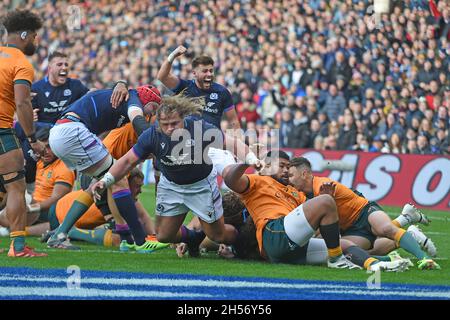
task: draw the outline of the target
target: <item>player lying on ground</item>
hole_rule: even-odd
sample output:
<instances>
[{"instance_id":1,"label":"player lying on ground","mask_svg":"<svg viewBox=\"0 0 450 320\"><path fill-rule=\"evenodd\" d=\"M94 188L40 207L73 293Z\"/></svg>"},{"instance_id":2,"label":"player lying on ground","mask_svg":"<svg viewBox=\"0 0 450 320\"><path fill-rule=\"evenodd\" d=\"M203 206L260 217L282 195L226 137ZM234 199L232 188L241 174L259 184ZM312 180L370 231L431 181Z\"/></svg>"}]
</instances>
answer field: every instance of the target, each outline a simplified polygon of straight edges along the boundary
<instances>
[{"instance_id":1,"label":"player lying on ground","mask_svg":"<svg viewBox=\"0 0 450 320\"><path fill-rule=\"evenodd\" d=\"M340 268L357 269L361 268L345 258L339 239L338 214L334 200L330 195L323 194L316 198L306 201L305 195L288 185L289 179L288 173L289 163L289 156L282 151L272 152L268 156L268 171L264 174L272 173L272 175L243 174L249 166L245 164L232 165L224 169L224 177L228 187L240 195L256 226L256 235L261 255L266 259L274 263L314 264L323 251L322 243L325 242L327 266L331 268ZM403 270L407 267L403 262L391 263L373 261L368 266L369 270L393 268ZM362 260L369 259L367 253L361 249L344 241L342 243L344 249L352 250L352 254L360 255ZM323 240L312 238L318 228L323 236Z\"/></svg>"},{"instance_id":2,"label":"player lying on ground","mask_svg":"<svg viewBox=\"0 0 450 320\"><path fill-rule=\"evenodd\" d=\"M286 222L286 218L281 214L281 219L274 219L268 218L263 234L262 246L265 248L261 252L264 258L274 263L280 262L298 264L321 264L328 263L329 267L350 268L361 268L348 261L341 255L330 261L328 248L329 244L322 239L310 239L315 234L307 229L304 223L303 232L309 231L300 247L287 236L285 231L286 223L290 223L289 230L295 233L295 221ZM242 196L244 200L250 196L247 200L253 207L254 211L260 213L264 210L274 210L274 212L282 212L302 203L307 198L302 194L296 191L288 185L288 176L289 156L281 151L279 158L273 163L268 163L266 168L275 171L271 176L265 176L249 175L250 179L256 180L253 186L258 185L263 187L261 193L256 191L260 189L249 190ZM260 237L256 242L255 235L258 239L257 230L250 217L246 222L241 224L239 235L233 245L233 252L228 251L229 247L220 244L219 254L228 257L236 255L241 258L258 258L258 243L261 244ZM404 271L407 267L407 261L383 262L373 259L364 265L369 270ZM342 244L345 253L350 253L359 257L357 261L363 267L364 262L370 258L365 251L344 240L340 242L338 234L337 245ZM239 205L240 200L233 196L229 196L227 206L238 212L233 215L235 222L242 213L241 208L245 208L243 204ZM326 215L322 209L333 213L332 205L317 208L318 203L308 202L301 206L306 208L308 216L311 212L311 205L313 210ZM330 235L328 226L320 226L321 230L325 229ZM326 203L328 197L324 194L322 202ZM182 254L182 245L178 249L178 253ZM302 232L302 228L297 225L298 231ZM315 224L321 223L312 218ZM224 170L229 173L230 167ZM228 185L233 189L236 185ZM332 254L337 251L331 250ZM253 211L249 210L251 216Z\"/></svg>"},{"instance_id":3,"label":"player lying on ground","mask_svg":"<svg viewBox=\"0 0 450 320\"><path fill-rule=\"evenodd\" d=\"M339 228L343 239L347 240L366 250L371 249L377 237L384 237L395 241L397 247L400 247L417 257L419 269L440 269L439 265L421 249L418 243L411 234L400 228L395 225L379 205L375 202L370 202L343 185L326 177L317 177L312 175L311 166L310 162L306 158L301 157L290 160L289 181L297 190L305 193L308 199L312 199L320 195L322 186L326 183L330 183L334 188L333 197L337 205L339 216Z\"/></svg>"},{"instance_id":4,"label":"player lying on ground","mask_svg":"<svg viewBox=\"0 0 450 320\"><path fill-rule=\"evenodd\" d=\"M114 232L115 228L115 222L112 215L104 216L97 207L93 204L86 212L76 223L74 227L69 231L68 235L71 240L80 240L89 242L100 245L111 246L119 246L121 239L120 235ZM142 192L142 188L144 177L143 173L138 168L133 168L127 178L129 184L132 197L135 201L140 221L146 233L150 235L155 235L155 230L154 225L148 213L142 204L138 199L138 195ZM51 230L55 230L65 218L68 210L73 203L77 196L81 191L76 191L67 195L57 202L50 210L49 221L51 222L46 224ZM125 252L135 248L130 247L121 245L120 250ZM169 245L159 243L155 250L166 248ZM47 241L52 231L44 236L42 240ZM110 201L108 205L114 205L114 201Z\"/></svg>"},{"instance_id":5,"label":"player lying on ground","mask_svg":"<svg viewBox=\"0 0 450 320\"><path fill-rule=\"evenodd\" d=\"M225 258L231 258L250 259L257 260L261 259L258 249L258 244L256 238L256 229L252 219L238 195L231 191L224 193L222 202L224 209L224 216L226 222L235 226L239 231L238 239L232 245L228 246L221 244L219 245L207 239L199 246L205 251L217 251L219 255ZM393 249L386 252L387 257L378 257L383 260L390 261L401 259L400 255ZM185 254L187 249L185 244L177 244L177 254L181 257ZM190 224L195 228L200 228L201 226L197 224L194 217ZM420 231L416 231L421 238L427 239L426 235ZM410 211L405 211L400 215L410 214ZM391 241L386 238L380 238L376 241L385 239ZM429 238L427 242L432 242ZM373 256L370 251L368 253ZM411 233L411 230L406 231Z\"/></svg>"}]
</instances>

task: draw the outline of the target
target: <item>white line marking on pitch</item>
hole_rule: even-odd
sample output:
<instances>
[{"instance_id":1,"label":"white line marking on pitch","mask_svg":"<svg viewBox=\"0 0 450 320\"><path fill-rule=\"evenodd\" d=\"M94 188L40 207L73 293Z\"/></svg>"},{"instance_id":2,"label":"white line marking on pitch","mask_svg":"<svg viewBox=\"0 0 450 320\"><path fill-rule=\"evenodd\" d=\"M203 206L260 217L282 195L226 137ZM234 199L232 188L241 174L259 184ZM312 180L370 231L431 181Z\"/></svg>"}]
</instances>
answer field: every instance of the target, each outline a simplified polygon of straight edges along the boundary
<instances>
[{"instance_id":1,"label":"white line marking on pitch","mask_svg":"<svg viewBox=\"0 0 450 320\"><path fill-rule=\"evenodd\" d=\"M276 288L297 289L322 288L337 289L350 287L347 285L317 284L298 284L278 283L262 282L240 281L200 280L174 279L132 279L110 278L85 278L81 277L81 283L112 285L138 285L153 286L176 287L189 287L193 286L202 287L208 287L251 288ZM0 280L4 281L6 280L35 282L50 282L55 283L66 282L68 278L58 277L45 277L29 276L22 278L16 275L1 275Z\"/></svg>"},{"instance_id":2,"label":"white line marking on pitch","mask_svg":"<svg viewBox=\"0 0 450 320\"><path fill-rule=\"evenodd\" d=\"M354 285L350 284L341 285L337 284L297 284L281 283L263 282L215 280L199 280L177 279L132 279L110 278L83 278L80 279L82 284L122 285L160 286L169 287L217 287L240 288L271 288L294 289L343 289L347 290L349 289L360 290L365 289L365 287L357 284ZM15 275L0 275L0 280L11 280L33 282L35 281L40 282L64 283L68 280L63 277L42 277L30 276L25 278ZM447 289L444 293L450 294L450 289ZM405 290L410 290L407 286Z\"/></svg>"},{"instance_id":3,"label":"white line marking on pitch","mask_svg":"<svg viewBox=\"0 0 450 320\"><path fill-rule=\"evenodd\" d=\"M98 297L107 298L105 297L116 298L154 298L202 298L213 297L208 294L186 293L180 293L156 291L117 290L111 291L112 290L107 290L87 288L79 288L75 289L61 288L26 287L0 287L0 296L33 296L52 297L56 296L63 297L74 297L79 298Z\"/></svg>"},{"instance_id":4,"label":"white line marking on pitch","mask_svg":"<svg viewBox=\"0 0 450 320\"><path fill-rule=\"evenodd\" d=\"M320 291L324 293L348 294L361 295L384 296L390 295L401 296L419 297L428 298L443 298L450 299L450 291L442 292L421 292L417 291L413 292L405 291L394 291L372 290L364 290L366 291L360 290L325 290L327 291Z\"/></svg>"}]
</instances>

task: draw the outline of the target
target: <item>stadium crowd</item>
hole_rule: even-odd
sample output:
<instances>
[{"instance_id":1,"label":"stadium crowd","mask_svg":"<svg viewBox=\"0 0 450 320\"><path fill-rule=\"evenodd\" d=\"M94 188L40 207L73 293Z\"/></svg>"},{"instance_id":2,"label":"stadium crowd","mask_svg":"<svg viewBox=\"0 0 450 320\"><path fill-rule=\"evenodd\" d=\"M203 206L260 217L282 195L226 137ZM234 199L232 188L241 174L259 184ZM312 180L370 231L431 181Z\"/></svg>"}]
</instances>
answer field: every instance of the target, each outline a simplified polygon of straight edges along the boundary
<instances>
[{"instance_id":1,"label":"stadium crowd","mask_svg":"<svg viewBox=\"0 0 450 320\"><path fill-rule=\"evenodd\" d=\"M65 51L71 59L72 74L91 87L101 88L112 86L116 79L127 79L132 86L154 82L160 65L171 51L181 44L188 48L188 53L173 64L173 71L182 78L190 78L191 58L202 53L212 56L216 67L216 81L230 89L243 128L279 128L282 147L420 154L450 154L450 6L446 0L415 0L393 1L393 12L376 21L370 6L373 1L341 0L296 0L274 1L255 0L177 1L74 1L70 2L30 0L20 6L38 12L44 20L38 53L32 57L38 80L46 74L48 53L56 49ZM5 0L0 3L0 11L4 12L19 1ZM76 11L71 4L81 13L79 27L71 14ZM74 29L68 23L75 23Z\"/></svg>"}]
</instances>

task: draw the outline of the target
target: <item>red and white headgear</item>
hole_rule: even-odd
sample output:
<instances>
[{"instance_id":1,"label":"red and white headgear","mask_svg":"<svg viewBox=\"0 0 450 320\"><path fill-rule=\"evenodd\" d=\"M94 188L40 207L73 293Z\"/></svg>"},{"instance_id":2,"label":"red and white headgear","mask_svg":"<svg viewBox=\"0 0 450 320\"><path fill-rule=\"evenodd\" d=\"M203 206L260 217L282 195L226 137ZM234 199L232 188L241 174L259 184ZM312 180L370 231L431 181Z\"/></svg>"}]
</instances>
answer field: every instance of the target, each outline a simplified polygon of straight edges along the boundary
<instances>
[{"instance_id":1,"label":"red and white headgear","mask_svg":"<svg viewBox=\"0 0 450 320\"><path fill-rule=\"evenodd\" d=\"M147 85L140 86L136 88L138 95L139 99L143 105L144 106L150 102L154 102L158 104L158 105L161 104L161 96L160 91L154 86L149 84Z\"/></svg>"}]
</instances>

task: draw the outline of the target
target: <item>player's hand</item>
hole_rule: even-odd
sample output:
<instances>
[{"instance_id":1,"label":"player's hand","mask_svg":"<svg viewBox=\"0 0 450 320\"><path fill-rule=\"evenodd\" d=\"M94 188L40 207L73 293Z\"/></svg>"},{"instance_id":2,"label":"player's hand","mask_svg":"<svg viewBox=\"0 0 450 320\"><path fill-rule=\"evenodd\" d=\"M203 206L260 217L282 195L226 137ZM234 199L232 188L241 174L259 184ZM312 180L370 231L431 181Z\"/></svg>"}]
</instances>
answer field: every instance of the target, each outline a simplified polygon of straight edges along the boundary
<instances>
[{"instance_id":1,"label":"player's hand","mask_svg":"<svg viewBox=\"0 0 450 320\"><path fill-rule=\"evenodd\" d=\"M336 186L337 185L333 182L325 182L320 186L319 193L320 195L325 194L327 194L333 197L334 197Z\"/></svg>"},{"instance_id":2,"label":"player's hand","mask_svg":"<svg viewBox=\"0 0 450 320\"><path fill-rule=\"evenodd\" d=\"M217 254L222 257L227 259L231 259L235 257L235 256L232 251L231 247L228 246L224 244L220 244L219 247Z\"/></svg>"},{"instance_id":3,"label":"player's hand","mask_svg":"<svg viewBox=\"0 0 450 320\"><path fill-rule=\"evenodd\" d=\"M39 109L37 108L35 109L33 109L33 120L34 122L38 121L38 113Z\"/></svg>"},{"instance_id":4,"label":"player's hand","mask_svg":"<svg viewBox=\"0 0 450 320\"><path fill-rule=\"evenodd\" d=\"M121 82L119 82L115 87L112 94L110 101L114 109L118 107L123 101L128 101L129 97L129 92L125 84Z\"/></svg>"},{"instance_id":5,"label":"player's hand","mask_svg":"<svg viewBox=\"0 0 450 320\"><path fill-rule=\"evenodd\" d=\"M187 49L184 46L180 45L173 51L172 52L168 57L168 61L171 62L172 62L177 58L182 55L186 53Z\"/></svg>"},{"instance_id":6,"label":"player's hand","mask_svg":"<svg viewBox=\"0 0 450 320\"><path fill-rule=\"evenodd\" d=\"M95 200L100 200L101 198L101 196L105 190L105 182L103 181L98 181L91 186L91 191Z\"/></svg>"},{"instance_id":7,"label":"player's hand","mask_svg":"<svg viewBox=\"0 0 450 320\"><path fill-rule=\"evenodd\" d=\"M38 141L37 141L33 143L30 143L30 145L35 155L38 159L45 154L45 148L44 144Z\"/></svg>"},{"instance_id":8,"label":"player's hand","mask_svg":"<svg viewBox=\"0 0 450 320\"><path fill-rule=\"evenodd\" d=\"M180 256L180 258L184 257L184 256L187 251L187 244L185 243L179 243L177 244L176 245L176 252L179 258Z\"/></svg>"},{"instance_id":9,"label":"player's hand","mask_svg":"<svg viewBox=\"0 0 450 320\"><path fill-rule=\"evenodd\" d=\"M251 167L255 168L255 170L259 172L263 170L264 169L266 165L264 161L263 160L259 160Z\"/></svg>"}]
</instances>

